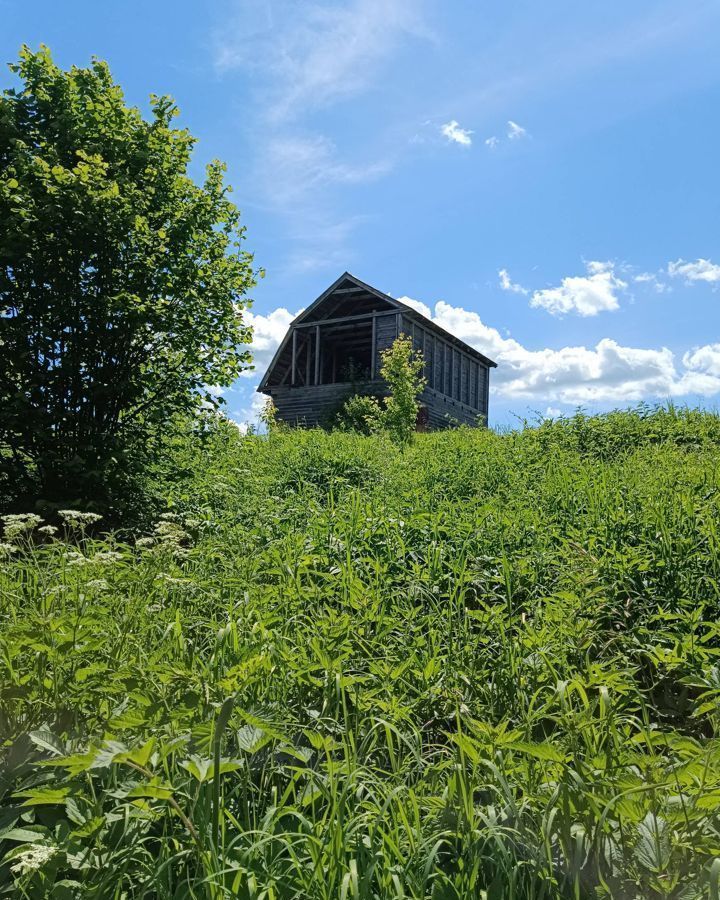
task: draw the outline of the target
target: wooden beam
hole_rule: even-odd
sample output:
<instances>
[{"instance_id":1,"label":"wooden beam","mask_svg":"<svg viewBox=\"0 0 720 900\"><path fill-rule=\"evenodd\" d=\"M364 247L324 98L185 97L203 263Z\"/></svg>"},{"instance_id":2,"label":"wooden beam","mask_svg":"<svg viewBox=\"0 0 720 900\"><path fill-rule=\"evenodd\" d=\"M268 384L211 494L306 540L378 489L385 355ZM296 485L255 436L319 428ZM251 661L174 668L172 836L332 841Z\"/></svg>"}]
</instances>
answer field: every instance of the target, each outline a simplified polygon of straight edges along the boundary
<instances>
[{"instance_id":1,"label":"wooden beam","mask_svg":"<svg viewBox=\"0 0 720 900\"><path fill-rule=\"evenodd\" d=\"M320 326L316 324L315 329L315 374L314 381L315 385L320 384Z\"/></svg>"},{"instance_id":2,"label":"wooden beam","mask_svg":"<svg viewBox=\"0 0 720 900\"><path fill-rule=\"evenodd\" d=\"M292 361L291 365L292 369L291 384L293 387L296 383L296 365L297 343L297 330L293 328L292 345Z\"/></svg>"},{"instance_id":3,"label":"wooden beam","mask_svg":"<svg viewBox=\"0 0 720 900\"><path fill-rule=\"evenodd\" d=\"M375 380L376 360L377 327L377 316L373 315L372 320L371 352L371 380Z\"/></svg>"},{"instance_id":4,"label":"wooden beam","mask_svg":"<svg viewBox=\"0 0 720 900\"><path fill-rule=\"evenodd\" d=\"M370 311L370 312L349 316L344 316L298 323L295 328L305 328L320 325L328 325L332 324L357 321L366 319L368 320L373 317L394 315L399 316L395 311Z\"/></svg>"}]
</instances>

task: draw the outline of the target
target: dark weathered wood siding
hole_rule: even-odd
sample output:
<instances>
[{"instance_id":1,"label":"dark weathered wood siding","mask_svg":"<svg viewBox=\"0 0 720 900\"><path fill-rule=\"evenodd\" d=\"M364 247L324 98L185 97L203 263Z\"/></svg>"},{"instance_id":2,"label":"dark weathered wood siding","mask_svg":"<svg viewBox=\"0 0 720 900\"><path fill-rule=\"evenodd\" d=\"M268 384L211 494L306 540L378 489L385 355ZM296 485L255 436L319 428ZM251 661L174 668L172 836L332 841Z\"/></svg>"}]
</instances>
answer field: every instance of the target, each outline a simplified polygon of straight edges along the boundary
<instances>
[{"instance_id":1,"label":"dark weathered wood siding","mask_svg":"<svg viewBox=\"0 0 720 900\"><path fill-rule=\"evenodd\" d=\"M260 385L260 390L272 396L280 419L294 425L314 426L325 423L352 393L386 394L387 387L380 377L382 354L401 333L409 336L416 351L423 355L426 386L419 400L427 413L423 419L432 430L458 424L477 425L487 421L489 368L495 363L413 310L346 273L293 322ZM349 377L343 369L348 358L366 381L359 383L337 382L338 378Z\"/></svg>"}]
</instances>

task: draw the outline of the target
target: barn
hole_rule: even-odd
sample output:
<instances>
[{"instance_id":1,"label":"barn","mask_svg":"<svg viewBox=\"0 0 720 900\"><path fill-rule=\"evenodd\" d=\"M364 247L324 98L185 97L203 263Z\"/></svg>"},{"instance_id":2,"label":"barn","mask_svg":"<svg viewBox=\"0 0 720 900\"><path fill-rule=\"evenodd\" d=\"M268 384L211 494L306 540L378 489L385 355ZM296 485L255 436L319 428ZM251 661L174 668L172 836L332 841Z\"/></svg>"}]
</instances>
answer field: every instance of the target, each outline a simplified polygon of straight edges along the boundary
<instances>
[{"instance_id":1,"label":"barn","mask_svg":"<svg viewBox=\"0 0 720 900\"><path fill-rule=\"evenodd\" d=\"M434 430L458 424L477 425L488 421L489 370L497 364L417 311L345 272L292 322L257 390L273 398L279 420L294 425L310 427L324 424L349 396L356 393L383 395L385 387L380 375L381 353L402 333L412 338L414 348L422 353L427 384L420 398L419 427Z\"/></svg>"}]
</instances>

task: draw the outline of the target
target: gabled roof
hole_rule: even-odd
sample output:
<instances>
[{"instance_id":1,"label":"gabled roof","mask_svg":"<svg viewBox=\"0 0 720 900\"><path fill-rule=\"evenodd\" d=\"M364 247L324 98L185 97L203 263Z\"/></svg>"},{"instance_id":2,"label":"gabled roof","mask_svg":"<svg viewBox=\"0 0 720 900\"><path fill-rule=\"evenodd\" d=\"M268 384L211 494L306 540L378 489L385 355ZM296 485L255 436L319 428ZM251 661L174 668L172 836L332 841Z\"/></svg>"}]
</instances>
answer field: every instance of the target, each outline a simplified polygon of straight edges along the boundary
<instances>
[{"instance_id":1,"label":"gabled roof","mask_svg":"<svg viewBox=\"0 0 720 900\"><path fill-rule=\"evenodd\" d=\"M309 322L321 307L328 302L331 298L356 292L377 301L380 306L400 312L443 337L447 342L460 346L468 353L490 367L497 367L496 363L416 310L366 283L346 271L290 323L288 330L272 359L257 389L261 391L266 387L270 374L286 348L296 325Z\"/></svg>"}]
</instances>

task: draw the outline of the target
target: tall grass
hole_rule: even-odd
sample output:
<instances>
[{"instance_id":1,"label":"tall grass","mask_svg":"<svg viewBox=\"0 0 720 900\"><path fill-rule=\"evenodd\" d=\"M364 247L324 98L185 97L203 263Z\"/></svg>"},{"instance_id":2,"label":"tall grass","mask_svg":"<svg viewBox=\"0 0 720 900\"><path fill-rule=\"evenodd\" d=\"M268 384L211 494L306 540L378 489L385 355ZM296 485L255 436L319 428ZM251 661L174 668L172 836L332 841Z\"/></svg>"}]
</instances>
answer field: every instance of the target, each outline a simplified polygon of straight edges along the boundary
<instances>
[{"instance_id":1,"label":"tall grass","mask_svg":"<svg viewBox=\"0 0 720 900\"><path fill-rule=\"evenodd\" d=\"M40 539L37 531L15 537L0 575L0 884L18 897L299 898L717 898L720 894L720 506L720 419L708 413L645 409L598 418L579 416L506 435L470 430L423 436L402 452L380 438L308 432L241 438L225 428L175 448L187 475L177 483L158 471L171 511L149 535L90 537L80 527Z\"/></svg>"}]
</instances>

